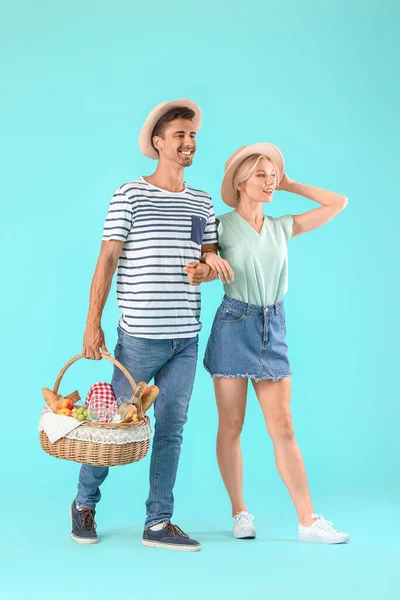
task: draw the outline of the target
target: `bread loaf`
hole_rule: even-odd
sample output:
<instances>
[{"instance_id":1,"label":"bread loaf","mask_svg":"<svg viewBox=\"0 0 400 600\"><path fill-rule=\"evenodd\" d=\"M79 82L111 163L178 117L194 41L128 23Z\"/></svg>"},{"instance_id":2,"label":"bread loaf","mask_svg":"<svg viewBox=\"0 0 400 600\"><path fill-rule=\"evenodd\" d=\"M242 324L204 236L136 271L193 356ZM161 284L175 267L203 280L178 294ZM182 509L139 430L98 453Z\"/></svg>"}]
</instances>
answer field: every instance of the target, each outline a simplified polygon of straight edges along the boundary
<instances>
[{"instance_id":1,"label":"bread loaf","mask_svg":"<svg viewBox=\"0 0 400 600\"><path fill-rule=\"evenodd\" d=\"M141 397L143 410L144 414L149 409L156 399L159 394L159 390L158 386L154 385L152 385L145 390Z\"/></svg>"},{"instance_id":2,"label":"bread loaf","mask_svg":"<svg viewBox=\"0 0 400 600\"><path fill-rule=\"evenodd\" d=\"M43 396L46 402L53 412L57 412L58 408L57 408L59 400L58 396L53 391L48 388L43 387L42 390Z\"/></svg>"}]
</instances>

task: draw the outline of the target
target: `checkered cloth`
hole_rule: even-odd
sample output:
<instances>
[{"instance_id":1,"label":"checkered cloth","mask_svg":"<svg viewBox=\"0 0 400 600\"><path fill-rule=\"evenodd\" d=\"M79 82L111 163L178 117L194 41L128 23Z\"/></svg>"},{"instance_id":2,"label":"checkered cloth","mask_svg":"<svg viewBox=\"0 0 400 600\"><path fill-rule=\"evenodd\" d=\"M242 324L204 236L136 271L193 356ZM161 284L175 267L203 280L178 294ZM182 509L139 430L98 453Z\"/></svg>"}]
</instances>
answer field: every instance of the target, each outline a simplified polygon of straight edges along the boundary
<instances>
[{"instance_id":1,"label":"checkered cloth","mask_svg":"<svg viewBox=\"0 0 400 600\"><path fill-rule=\"evenodd\" d=\"M86 398L86 404L89 410L97 412L98 421L107 422L107 423L111 421L117 412L118 407L112 387L108 382L97 382L90 387L90 388Z\"/></svg>"}]
</instances>

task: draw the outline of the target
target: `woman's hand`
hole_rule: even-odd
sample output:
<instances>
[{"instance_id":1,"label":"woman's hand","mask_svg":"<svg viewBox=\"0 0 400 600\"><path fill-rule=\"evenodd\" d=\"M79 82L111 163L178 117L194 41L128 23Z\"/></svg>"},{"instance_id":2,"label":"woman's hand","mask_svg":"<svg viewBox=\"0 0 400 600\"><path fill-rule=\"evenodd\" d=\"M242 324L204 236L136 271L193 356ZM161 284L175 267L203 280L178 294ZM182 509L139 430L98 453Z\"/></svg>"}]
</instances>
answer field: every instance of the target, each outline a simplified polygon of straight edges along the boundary
<instances>
[{"instance_id":1,"label":"woman's hand","mask_svg":"<svg viewBox=\"0 0 400 600\"><path fill-rule=\"evenodd\" d=\"M207 252L204 259L206 264L210 266L213 270L217 272L218 276L223 283L231 283L234 279L234 273L228 262L212 252Z\"/></svg>"},{"instance_id":2,"label":"woman's hand","mask_svg":"<svg viewBox=\"0 0 400 600\"><path fill-rule=\"evenodd\" d=\"M293 180L288 176L286 172L284 172L282 179L277 188L278 190L285 191L290 191L291 185L293 184Z\"/></svg>"}]
</instances>

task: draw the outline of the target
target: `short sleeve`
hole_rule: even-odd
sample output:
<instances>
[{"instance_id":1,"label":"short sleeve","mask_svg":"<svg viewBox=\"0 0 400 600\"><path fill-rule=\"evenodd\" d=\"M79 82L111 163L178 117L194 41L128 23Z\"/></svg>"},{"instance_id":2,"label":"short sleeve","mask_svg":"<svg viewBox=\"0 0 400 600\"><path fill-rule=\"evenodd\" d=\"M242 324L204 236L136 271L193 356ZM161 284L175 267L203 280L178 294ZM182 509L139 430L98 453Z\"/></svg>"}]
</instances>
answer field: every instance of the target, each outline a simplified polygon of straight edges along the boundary
<instances>
[{"instance_id":1,"label":"short sleeve","mask_svg":"<svg viewBox=\"0 0 400 600\"><path fill-rule=\"evenodd\" d=\"M120 240L125 241L132 227L133 205L133 201L123 192L121 188L118 188L112 197L104 226L102 241L115 240Z\"/></svg>"},{"instance_id":2,"label":"short sleeve","mask_svg":"<svg viewBox=\"0 0 400 600\"><path fill-rule=\"evenodd\" d=\"M213 205L211 198L210 199L209 214L207 219L207 223L204 231L202 243L203 245L208 244L217 244L218 240L217 233L217 228L215 219L215 215Z\"/></svg>"},{"instance_id":3,"label":"short sleeve","mask_svg":"<svg viewBox=\"0 0 400 600\"><path fill-rule=\"evenodd\" d=\"M286 240L287 241L292 237L293 223L293 216L291 215L285 215L276 219L280 224L284 232Z\"/></svg>"}]
</instances>

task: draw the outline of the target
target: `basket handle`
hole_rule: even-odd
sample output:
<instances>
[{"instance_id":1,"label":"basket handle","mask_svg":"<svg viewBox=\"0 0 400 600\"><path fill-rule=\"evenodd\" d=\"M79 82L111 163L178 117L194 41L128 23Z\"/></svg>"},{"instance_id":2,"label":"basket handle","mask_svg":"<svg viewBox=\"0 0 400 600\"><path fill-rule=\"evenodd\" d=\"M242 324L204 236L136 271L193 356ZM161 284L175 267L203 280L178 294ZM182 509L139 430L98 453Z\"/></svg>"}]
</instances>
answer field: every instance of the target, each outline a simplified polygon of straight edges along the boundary
<instances>
[{"instance_id":1,"label":"basket handle","mask_svg":"<svg viewBox=\"0 0 400 600\"><path fill-rule=\"evenodd\" d=\"M117 360L111 356L101 354L102 359L106 359L112 363L121 370L129 382L131 386L134 394L136 386L136 382L125 367ZM53 388L53 392L57 394L62 378L67 370L73 363L82 358L87 358L82 354L78 354L69 360L61 370L56 380Z\"/></svg>"}]
</instances>

